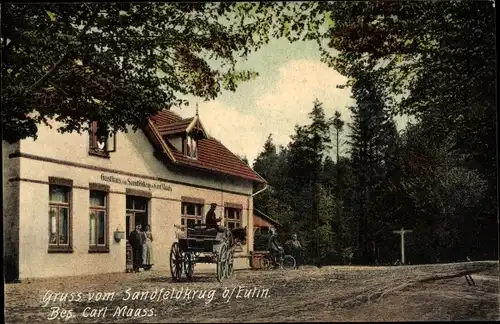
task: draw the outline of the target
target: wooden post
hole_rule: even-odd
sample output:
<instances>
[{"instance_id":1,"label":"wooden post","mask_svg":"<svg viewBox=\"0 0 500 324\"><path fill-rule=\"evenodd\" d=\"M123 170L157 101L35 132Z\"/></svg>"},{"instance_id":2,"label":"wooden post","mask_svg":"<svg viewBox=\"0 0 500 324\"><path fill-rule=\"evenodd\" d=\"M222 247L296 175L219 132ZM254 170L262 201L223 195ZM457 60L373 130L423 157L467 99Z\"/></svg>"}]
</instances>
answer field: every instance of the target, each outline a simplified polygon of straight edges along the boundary
<instances>
[{"instance_id":1,"label":"wooden post","mask_svg":"<svg viewBox=\"0 0 500 324\"><path fill-rule=\"evenodd\" d=\"M393 233L398 234L400 234L401 238L401 264L405 264L405 252L404 247L405 249L404 237L405 233L410 233L413 231L411 230L404 230L404 228L403 228L400 230L393 231Z\"/></svg>"}]
</instances>

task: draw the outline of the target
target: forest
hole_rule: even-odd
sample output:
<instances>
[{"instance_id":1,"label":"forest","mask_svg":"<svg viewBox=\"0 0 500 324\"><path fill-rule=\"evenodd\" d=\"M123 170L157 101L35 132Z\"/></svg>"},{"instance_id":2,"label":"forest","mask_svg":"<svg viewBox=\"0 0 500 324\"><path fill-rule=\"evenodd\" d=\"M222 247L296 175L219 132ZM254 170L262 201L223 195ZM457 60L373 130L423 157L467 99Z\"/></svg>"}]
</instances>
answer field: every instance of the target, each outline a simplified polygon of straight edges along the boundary
<instances>
[{"instance_id":1,"label":"forest","mask_svg":"<svg viewBox=\"0 0 500 324\"><path fill-rule=\"evenodd\" d=\"M353 88L356 105L349 107L353 115L352 123L345 125L339 112L326 117L321 102L315 101L310 112L310 124L296 127L290 143L286 146L275 146L271 133L252 167L269 182L269 189L254 198L254 207L283 224L278 230L281 241L289 240L292 233L297 233L311 260L325 264L391 264L400 258L400 236L392 232L403 227L413 231L405 236L406 261L413 264L463 261L469 258L482 259L495 257L496 232L494 212L485 209L494 197L487 198L488 184L479 171L466 167L462 156L450 150L452 142L436 143L433 134L425 131L423 122L409 123L406 128L398 132L395 123L386 108L381 94L369 78L362 78ZM343 132L348 132L349 141L337 141ZM348 153L339 156L339 150Z\"/></svg>"},{"instance_id":2,"label":"forest","mask_svg":"<svg viewBox=\"0 0 500 324\"><path fill-rule=\"evenodd\" d=\"M353 86L353 96L357 103L350 108L353 123L345 124L339 112L326 117L321 102L315 101L309 114L310 125L297 125L289 145L276 147L270 134L252 168L268 181L270 188L254 198L254 206L283 225L277 230L282 241L288 240L292 233L297 233L311 260L324 264L391 264L400 258L400 236L392 232L401 228L411 229L412 233L405 236L406 260L413 264L463 261L467 259L479 259L496 258L496 219L492 204L496 200L488 194L488 182L478 169L467 167L464 155L452 150L454 138L448 138L441 143L435 141L435 135L427 131L425 121L410 123L399 132L384 103L383 95L369 75L363 74ZM348 141L339 140L343 132L347 132Z\"/></svg>"},{"instance_id":3,"label":"forest","mask_svg":"<svg viewBox=\"0 0 500 324\"><path fill-rule=\"evenodd\" d=\"M340 50L340 54L332 58L325 52L325 61L350 78L349 84L355 104L350 108L352 123L346 124L339 112L326 117L321 102L311 103L309 125L297 125L289 145L276 147L270 134L252 168L269 181L269 190L255 198L255 207L283 224L281 231L282 240L296 232L312 258L321 263L391 264L400 258L400 237L392 231L403 228L412 230L405 238L407 261L411 263L431 263L498 258L498 242L495 75L493 9L490 2L426 3L415 4L361 3L356 4L336 3L330 4L333 20L340 22L329 30L330 47ZM414 121L398 132L393 118L397 113L411 116ZM410 19L410 12L417 13L418 19ZM348 141L338 140L345 132Z\"/></svg>"},{"instance_id":4,"label":"forest","mask_svg":"<svg viewBox=\"0 0 500 324\"><path fill-rule=\"evenodd\" d=\"M477 2L403 3L354 3L336 2L318 5L333 22L323 36L329 41L323 53L325 62L348 77L355 105L349 107L352 122L346 124L338 110L333 116L326 116L321 102L316 101L308 107L310 124L297 125L288 145L276 147L271 133L253 164L253 169L269 181L269 190L254 198L255 207L284 225L279 230L282 240L287 240L292 233L297 233L312 261L322 264L392 264L400 258L400 236L392 232L402 228L413 231L405 235L406 261L412 264L498 259L497 173L494 35L494 4L488 1ZM403 129L397 130L394 120L396 114L411 116L413 121ZM337 55L330 55L328 49L338 50ZM345 132L348 141L339 140Z\"/></svg>"}]
</instances>

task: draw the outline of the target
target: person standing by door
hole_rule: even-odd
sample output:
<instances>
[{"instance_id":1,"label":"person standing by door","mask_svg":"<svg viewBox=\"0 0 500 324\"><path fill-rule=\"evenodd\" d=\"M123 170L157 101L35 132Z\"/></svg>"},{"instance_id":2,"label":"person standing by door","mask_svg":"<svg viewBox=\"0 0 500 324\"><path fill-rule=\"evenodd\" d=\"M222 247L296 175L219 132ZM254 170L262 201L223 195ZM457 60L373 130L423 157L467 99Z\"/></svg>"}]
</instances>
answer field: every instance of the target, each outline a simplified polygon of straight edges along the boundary
<instances>
[{"instance_id":1,"label":"person standing by door","mask_svg":"<svg viewBox=\"0 0 500 324\"><path fill-rule=\"evenodd\" d=\"M145 239L143 245L143 266L145 270L150 270L152 266L152 243L153 239L150 226L146 224L144 232L144 237Z\"/></svg>"},{"instance_id":2,"label":"person standing by door","mask_svg":"<svg viewBox=\"0 0 500 324\"><path fill-rule=\"evenodd\" d=\"M130 234L129 239L130 245L132 246L133 254L133 264L134 272L139 272L139 269L142 265L142 259L143 243L144 237L142 232L141 231L141 226L139 223L135 228Z\"/></svg>"}]
</instances>

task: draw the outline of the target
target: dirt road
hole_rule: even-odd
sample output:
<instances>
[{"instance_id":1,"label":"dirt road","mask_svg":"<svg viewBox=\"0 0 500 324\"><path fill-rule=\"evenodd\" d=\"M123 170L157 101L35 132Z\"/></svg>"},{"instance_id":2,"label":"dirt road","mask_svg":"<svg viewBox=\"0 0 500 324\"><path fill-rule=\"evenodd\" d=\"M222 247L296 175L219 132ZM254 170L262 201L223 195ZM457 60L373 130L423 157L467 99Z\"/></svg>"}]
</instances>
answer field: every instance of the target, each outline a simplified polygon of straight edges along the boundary
<instances>
[{"instance_id":1,"label":"dirt road","mask_svg":"<svg viewBox=\"0 0 500 324\"><path fill-rule=\"evenodd\" d=\"M236 322L287 321L403 321L426 320L499 320L499 289L498 262L476 262L469 263L395 267L334 267L314 268L286 271L236 271L231 278L222 283L217 282L213 273L198 273L194 282L172 283L169 273L155 271L133 274L125 273L66 278L36 280L5 286L6 300L6 323L49 322L60 321L74 323L132 322L136 323L159 322ZM458 274L465 270L472 270L476 286L469 286L463 276L445 279L438 279L446 275Z\"/></svg>"}]
</instances>

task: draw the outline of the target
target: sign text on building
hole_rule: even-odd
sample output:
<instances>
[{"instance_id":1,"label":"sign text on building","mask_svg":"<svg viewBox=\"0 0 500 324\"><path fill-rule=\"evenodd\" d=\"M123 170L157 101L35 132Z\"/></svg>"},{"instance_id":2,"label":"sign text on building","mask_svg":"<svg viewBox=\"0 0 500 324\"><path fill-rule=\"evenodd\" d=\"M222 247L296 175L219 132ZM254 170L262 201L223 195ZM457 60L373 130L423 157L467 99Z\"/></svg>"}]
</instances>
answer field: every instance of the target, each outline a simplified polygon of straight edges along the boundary
<instances>
[{"instance_id":1,"label":"sign text on building","mask_svg":"<svg viewBox=\"0 0 500 324\"><path fill-rule=\"evenodd\" d=\"M137 180L129 178L122 178L110 175L105 175L103 172L101 175L101 180L114 183L133 186L146 188L151 189L160 189L168 191L172 191L172 189L170 185L163 183L154 183L142 180Z\"/></svg>"}]
</instances>

